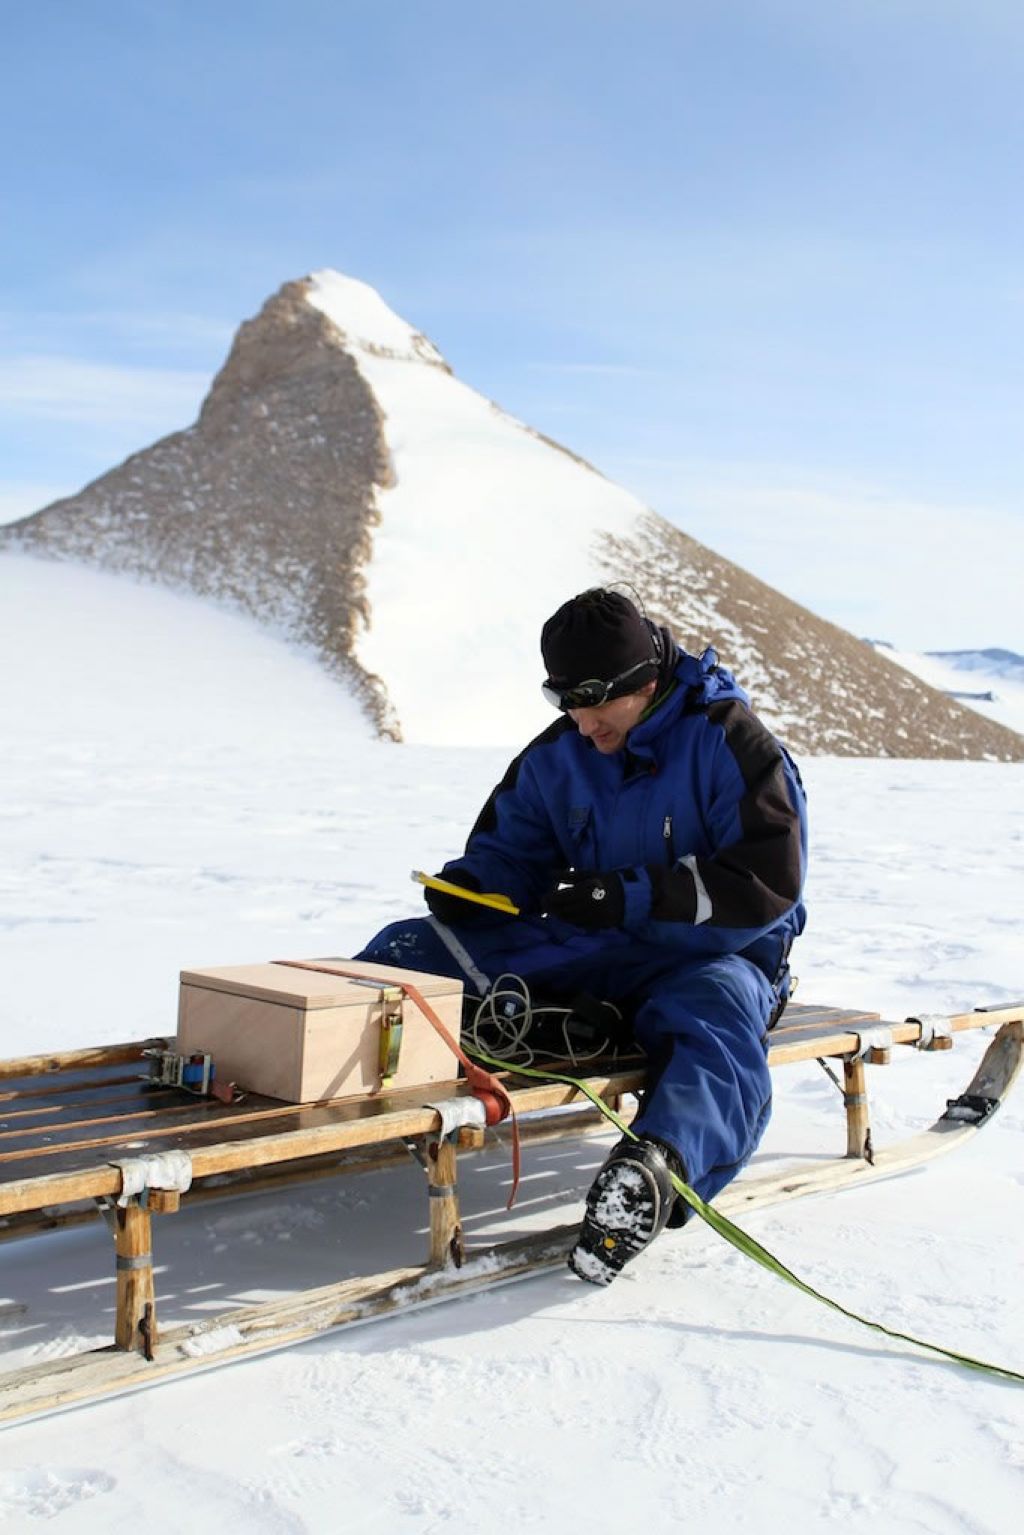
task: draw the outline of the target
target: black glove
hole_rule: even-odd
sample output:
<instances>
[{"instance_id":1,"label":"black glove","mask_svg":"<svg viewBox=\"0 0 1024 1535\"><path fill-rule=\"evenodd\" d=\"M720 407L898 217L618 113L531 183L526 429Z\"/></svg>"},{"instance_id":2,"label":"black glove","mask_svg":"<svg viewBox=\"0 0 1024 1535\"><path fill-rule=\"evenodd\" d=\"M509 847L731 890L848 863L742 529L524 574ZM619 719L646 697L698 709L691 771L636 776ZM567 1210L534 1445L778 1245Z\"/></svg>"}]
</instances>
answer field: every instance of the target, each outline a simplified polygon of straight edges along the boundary
<instances>
[{"instance_id":1,"label":"black glove","mask_svg":"<svg viewBox=\"0 0 1024 1535\"><path fill-rule=\"evenodd\" d=\"M575 872L566 876L564 886L553 893L548 900L547 914L588 930L608 929L621 926L625 913L625 895L622 878L618 873L587 873Z\"/></svg>"},{"instance_id":2,"label":"black glove","mask_svg":"<svg viewBox=\"0 0 1024 1535\"><path fill-rule=\"evenodd\" d=\"M488 913L488 908L463 900L456 896L427 886L424 890L425 901L431 913L437 920L446 925L459 924L472 924ZM469 872L456 868L443 870L436 877L463 888L478 893L482 890L479 880Z\"/></svg>"}]
</instances>

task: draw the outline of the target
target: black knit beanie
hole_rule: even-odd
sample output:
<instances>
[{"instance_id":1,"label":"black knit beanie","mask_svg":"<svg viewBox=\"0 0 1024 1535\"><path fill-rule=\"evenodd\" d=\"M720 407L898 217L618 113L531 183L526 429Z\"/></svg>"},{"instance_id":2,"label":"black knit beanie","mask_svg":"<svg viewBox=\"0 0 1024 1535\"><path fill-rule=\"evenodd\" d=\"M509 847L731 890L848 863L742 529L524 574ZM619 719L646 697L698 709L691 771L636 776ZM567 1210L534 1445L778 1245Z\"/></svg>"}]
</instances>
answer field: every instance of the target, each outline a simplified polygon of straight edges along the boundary
<instances>
[{"instance_id":1,"label":"black knit beanie","mask_svg":"<svg viewBox=\"0 0 1024 1535\"><path fill-rule=\"evenodd\" d=\"M656 675L660 654L656 631L629 599L617 592L596 587L573 598L561 606L544 625L541 634L541 650L551 684L567 689L586 680L597 679L606 682L646 660L651 662L651 674L638 673L631 681L630 691L638 689Z\"/></svg>"}]
</instances>

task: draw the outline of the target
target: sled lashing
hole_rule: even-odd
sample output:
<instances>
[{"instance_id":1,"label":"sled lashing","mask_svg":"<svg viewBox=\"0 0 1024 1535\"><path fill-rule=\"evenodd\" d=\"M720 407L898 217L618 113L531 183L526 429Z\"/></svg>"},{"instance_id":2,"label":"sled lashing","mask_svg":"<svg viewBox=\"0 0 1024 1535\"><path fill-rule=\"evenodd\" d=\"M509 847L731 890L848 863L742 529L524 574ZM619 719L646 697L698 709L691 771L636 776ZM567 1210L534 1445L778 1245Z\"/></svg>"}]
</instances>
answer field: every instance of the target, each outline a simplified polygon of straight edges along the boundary
<instances>
[{"instance_id":1,"label":"sled lashing","mask_svg":"<svg viewBox=\"0 0 1024 1535\"><path fill-rule=\"evenodd\" d=\"M111 1345L0 1375L0 1423L35 1416L285 1346L336 1327L515 1279L564 1262L579 1222L485 1246L466 1246L457 1190L457 1156L508 1139L508 1125L484 1129L466 1107L472 1095L452 1063L448 1080L401 1087L387 1070L410 1001L381 978L361 994L374 1037L375 1082L355 1095L293 1103L220 1085L221 1097L198 1095L207 1082L177 1087L152 1065L174 1059L175 1040L151 1040L0 1062L0 1241L105 1217L112 1231L116 1282L115 1336ZM1024 1005L893 1022L848 1009L791 1004L771 1036L769 1065L819 1059L841 1088L846 1130L844 1153L766 1176L747 1171L715 1200L715 1208L741 1220L745 1211L794 1197L842 1188L912 1168L977 1133L1002 1102L1021 1068ZM424 1168L429 1218L429 1251L421 1262L160 1330L153 1268L154 1220L204 1200L407 1161L411 1152ZM949 1049L958 1033L981 1028L996 1032L972 1080L927 1129L888 1148L872 1145L866 1067L885 1064L897 1048ZM604 1123L580 1088L564 1081L530 1081L510 1070L502 1080L521 1122L525 1158L534 1140L582 1135ZM575 1073L595 1093L624 1112L644 1080L641 1060L590 1063Z\"/></svg>"}]
</instances>

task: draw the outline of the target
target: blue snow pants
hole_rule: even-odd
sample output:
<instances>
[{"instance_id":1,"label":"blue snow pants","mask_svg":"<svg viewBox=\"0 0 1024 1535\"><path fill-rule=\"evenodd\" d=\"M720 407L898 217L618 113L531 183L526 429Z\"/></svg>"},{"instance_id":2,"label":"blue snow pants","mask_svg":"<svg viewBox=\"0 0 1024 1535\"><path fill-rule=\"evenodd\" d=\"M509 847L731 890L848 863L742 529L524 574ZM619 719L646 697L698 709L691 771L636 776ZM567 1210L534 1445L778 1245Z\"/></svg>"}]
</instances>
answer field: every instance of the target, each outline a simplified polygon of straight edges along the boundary
<instances>
[{"instance_id":1,"label":"blue snow pants","mask_svg":"<svg viewBox=\"0 0 1024 1535\"><path fill-rule=\"evenodd\" d=\"M634 941L623 933L586 933L549 918L501 918L491 925L446 927L430 917L396 922L379 932L356 958L460 979L471 994L483 995L499 975L511 973L523 979L538 999L568 1002L580 992L619 1004L648 1060L646 1084L633 1130L669 1144L681 1159L685 1180L707 1201L720 1191L754 1154L771 1112L771 1083L767 1063L768 1031L778 998L766 975L740 954L683 960L672 950Z\"/></svg>"}]
</instances>

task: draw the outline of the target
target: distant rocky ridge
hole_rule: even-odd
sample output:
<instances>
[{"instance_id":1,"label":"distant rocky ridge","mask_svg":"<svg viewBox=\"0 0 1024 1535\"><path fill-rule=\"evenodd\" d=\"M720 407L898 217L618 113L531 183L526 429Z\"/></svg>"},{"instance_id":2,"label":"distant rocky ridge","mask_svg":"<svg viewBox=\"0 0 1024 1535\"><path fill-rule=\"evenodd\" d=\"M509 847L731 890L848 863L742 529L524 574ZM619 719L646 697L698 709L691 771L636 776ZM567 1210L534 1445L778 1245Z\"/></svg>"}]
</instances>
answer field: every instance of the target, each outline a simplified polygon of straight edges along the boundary
<instances>
[{"instance_id":1,"label":"distant rocky ridge","mask_svg":"<svg viewBox=\"0 0 1024 1535\"><path fill-rule=\"evenodd\" d=\"M378 732L400 740L402 725L388 692L388 678L368 671L358 660L358 637L375 621L366 598L366 576L376 552L374 538L394 475L386 417L343 330L310 301L310 278L288 283L241 329L193 427L160 440L80 491L0 530L0 548L82 562L198 594L245 611L293 641L314 648L330 671L356 692ZM751 694L762 715L797 752L844 755L1024 760L1024 737L958 705L880 655L868 645L796 604L637 504L630 534L593 525L590 567L609 581L628 580L645 596L651 616L669 622L680 642L697 651L712 643ZM414 332L415 354L406 365L451 372L427 339ZM545 550L525 548L522 560L544 561ZM568 450L549 445L563 465ZM571 471L598 477L582 462ZM363 339L362 348L387 354Z\"/></svg>"},{"instance_id":2,"label":"distant rocky ridge","mask_svg":"<svg viewBox=\"0 0 1024 1535\"><path fill-rule=\"evenodd\" d=\"M1016 681L1024 681L1024 656L1008 649L996 647L947 650L926 650L920 654L941 661L957 670L986 673L991 676L1003 676ZM864 637L866 643L880 650L894 652L896 648L891 641Z\"/></svg>"},{"instance_id":3,"label":"distant rocky ridge","mask_svg":"<svg viewBox=\"0 0 1024 1535\"><path fill-rule=\"evenodd\" d=\"M972 672L983 672L997 676L1004 676L1013 680L1024 681L1024 656L1004 648L990 647L976 650L928 651L924 653L962 670Z\"/></svg>"}]
</instances>

